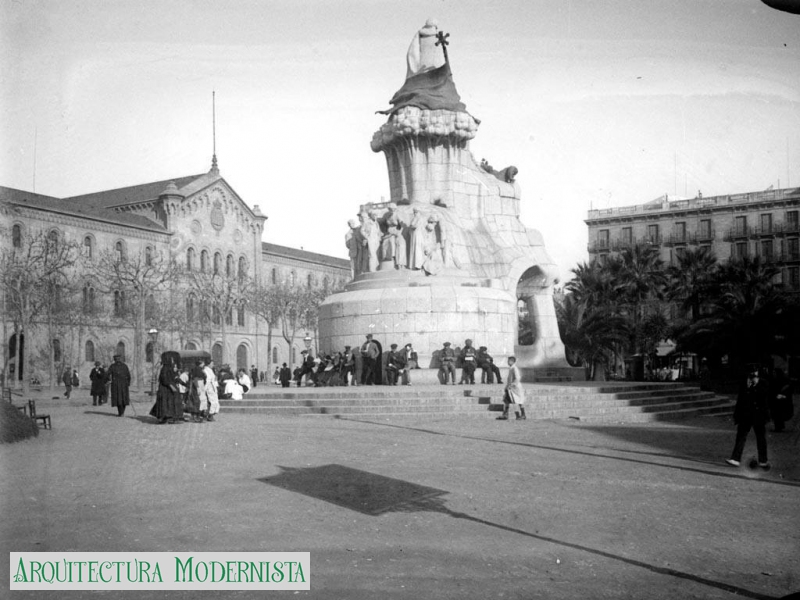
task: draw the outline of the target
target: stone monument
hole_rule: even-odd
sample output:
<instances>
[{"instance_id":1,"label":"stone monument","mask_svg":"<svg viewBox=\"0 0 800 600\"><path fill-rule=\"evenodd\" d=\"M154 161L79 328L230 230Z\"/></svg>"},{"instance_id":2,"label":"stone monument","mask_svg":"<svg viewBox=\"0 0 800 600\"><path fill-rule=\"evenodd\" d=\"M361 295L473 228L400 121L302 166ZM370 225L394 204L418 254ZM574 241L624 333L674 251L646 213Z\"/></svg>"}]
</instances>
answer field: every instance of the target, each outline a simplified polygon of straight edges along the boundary
<instances>
[{"instance_id":1,"label":"stone monument","mask_svg":"<svg viewBox=\"0 0 800 600\"><path fill-rule=\"evenodd\" d=\"M366 333L371 333L385 345L413 343L423 368L438 368L438 352L446 340L459 348L467 338L488 349L502 368L508 355L516 355L525 379L531 379L530 368L569 369L559 334L552 294L558 271L545 250L541 235L520 222L520 189L515 166L496 171L485 160L478 164L469 150L469 143L476 135L480 121L467 111L455 88L447 52L448 36L430 19L412 40L407 56L407 79L392 99L387 120L373 136L371 150L385 154L390 182L391 202L361 205L357 220L351 218L345 240L355 275L344 291L329 296L321 306L319 321L320 348L328 352L359 346ZM530 345L518 344L519 315L527 315L533 338Z\"/></svg>"}]
</instances>

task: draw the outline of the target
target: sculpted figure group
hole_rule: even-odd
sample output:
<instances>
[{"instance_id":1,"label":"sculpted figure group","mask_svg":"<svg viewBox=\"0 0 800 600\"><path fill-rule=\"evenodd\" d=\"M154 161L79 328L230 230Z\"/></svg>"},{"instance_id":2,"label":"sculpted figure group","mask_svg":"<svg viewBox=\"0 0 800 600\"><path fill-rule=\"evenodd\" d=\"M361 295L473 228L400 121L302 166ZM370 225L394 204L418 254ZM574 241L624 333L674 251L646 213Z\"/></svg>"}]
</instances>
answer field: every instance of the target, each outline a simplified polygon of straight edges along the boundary
<instances>
[{"instance_id":1,"label":"sculpted figure group","mask_svg":"<svg viewBox=\"0 0 800 600\"><path fill-rule=\"evenodd\" d=\"M436 214L427 214L415 206L411 211L411 215L401 213L395 203L389 203L384 211L364 208L356 219L351 219L348 224L350 228L345 237L345 243L349 252L353 277L366 273L380 270L397 269L423 270L426 275L437 275L448 263L449 259L447 229Z\"/></svg>"}]
</instances>

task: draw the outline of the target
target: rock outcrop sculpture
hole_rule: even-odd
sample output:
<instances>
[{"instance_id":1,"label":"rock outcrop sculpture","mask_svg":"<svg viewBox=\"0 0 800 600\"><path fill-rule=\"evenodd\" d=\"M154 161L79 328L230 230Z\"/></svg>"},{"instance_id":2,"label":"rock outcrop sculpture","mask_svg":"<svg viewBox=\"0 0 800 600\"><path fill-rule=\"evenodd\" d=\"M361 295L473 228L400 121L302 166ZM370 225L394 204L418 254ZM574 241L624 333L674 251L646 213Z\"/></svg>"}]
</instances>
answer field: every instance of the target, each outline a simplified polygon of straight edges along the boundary
<instances>
[{"instance_id":1,"label":"rock outcrop sculpture","mask_svg":"<svg viewBox=\"0 0 800 600\"><path fill-rule=\"evenodd\" d=\"M516 166L496 171L485 161L478 165L468 147L476 135L481 122L468 112L455 87L446 50L447 37L432 19L414 36L407 55L407 77L401 89L391 99L386 121L373 136L370 148L386 157L390 186L391 202L366 204L359 208L360 228L351 227L347 243L354 263L354 278L343 292L328 297L320 309L320 347L333 350L356 344L368 332L400 345L413 341L423 366L436 367L435 354L445 340L473 339L491 349L497 360L515 353L522 369L543 366L553 369L568 368L559 335L552 295L558 269L545 251L541 235L520 222L520 192ZM518 345L519 318L527 313L534 336L533 345ZM354 257L352 247L361 253L362 258ZM361 245L349 241L361 237Z\"/></svg>"}]
</instances>

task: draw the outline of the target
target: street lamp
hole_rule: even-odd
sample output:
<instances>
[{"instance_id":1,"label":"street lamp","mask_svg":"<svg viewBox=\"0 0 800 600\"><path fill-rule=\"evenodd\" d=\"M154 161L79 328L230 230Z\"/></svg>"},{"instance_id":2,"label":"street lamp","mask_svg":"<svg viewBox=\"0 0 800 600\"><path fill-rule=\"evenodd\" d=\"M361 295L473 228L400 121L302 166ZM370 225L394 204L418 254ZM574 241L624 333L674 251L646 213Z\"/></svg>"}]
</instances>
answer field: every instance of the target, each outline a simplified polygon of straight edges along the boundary
<instances>
[{"instance_id":1,"label":"street lamp","mask_svg":"<svg viewBox=\"0 0 800 600\"><path fill-rule=\"evenodd\" d=\"M159 331L155 328L151 328L147 333L151 343L151 387L150 394L151 396L155 394L156 377L156 368L157 344Z\"/></svg>"}]
</instances>

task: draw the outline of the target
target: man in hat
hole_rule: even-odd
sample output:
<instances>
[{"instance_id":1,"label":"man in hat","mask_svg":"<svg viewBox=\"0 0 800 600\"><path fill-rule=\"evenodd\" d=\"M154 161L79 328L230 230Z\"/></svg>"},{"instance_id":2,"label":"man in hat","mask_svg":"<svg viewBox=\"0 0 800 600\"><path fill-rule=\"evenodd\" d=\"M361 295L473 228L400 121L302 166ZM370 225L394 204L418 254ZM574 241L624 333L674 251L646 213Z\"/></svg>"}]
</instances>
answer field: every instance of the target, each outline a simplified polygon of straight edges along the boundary
<instances>
[{"instance_id":1,"label":"man in hat","mask_svg":"<svg viewBox=\"0 0 800 600\"><path fill-rule=\"evenodd\" d=\"M126 406L130 404L129 389L131 378L130 372L127 366L121 359L121 355L114 355L112 364L108 370L108 377L110 384L110 389L111 405L117 408L119 417L123 417Z\"/></svg>"},{"instance_id":2,"label":"man in hat","mask_svg":"<svg viewBox=\"0 0 800 600\"><path fill-rule=\"evenodd\" d=\"M372 334L366 334L366 340L359 350L363 361L362 378L361 383L365 385L371 385L379 383L380 379L378 371L381 352L380 348L373 338Z\"/></svg>"},{"instance_id":3,"label":"man in hat","mask_svg":"<svg viewBox=\"0 0 800 600\"><path fill-rule=\"evenodd\" d=\"M481 382L486 383L493 384L496 376L497 383L502 384L502 379L499 367L493 362L493 357L488 353L488 349L485 345L478 348L477 359L477 366L482 369Z\"/></svg>"},{"instance_id":4,"label":"man in hat","mask_svg":"<svg viewBox=\"0 0 800 600\"><path fill-rule=\"evenodd\" d=\"M346 385L356 386L357 383L355 375L356 357L350 346L346 345L344 349L340 363L340 378L343 385L348 386Z\"/></svg>"},{"instance_id":5,"label":"man in hat","mask_svg":"<svg viewBox=\"0 0 800 600\"><path fill-rule=\"evenodd\" d=\"M756 439L758 459L757 465L766 471L770 469L767 452L767 445L765 429L769 416L768 404L769 400L769 385L761 376L758 365L750 365L747 378L740 388L734 410L734 421L737 426L737 433L734 448L730 459L725 460L728 465L739 467L749 430L753 429ZM752 463L750 467L756 467Z\"/></svg>"},{"instance_id":6,"label":"man in hat","mask_svg":"<svg viewBox=\"0 0 800 600\"><path fill-rule=\"evenodd\" d=\"M509 368L507 375L503 399L504 407L502 415L496 418L499 420L508 420L509 408L511 404L515 404L515 415L517 420L526 420L526 414L524 408L525 395L521 380L521 374L519 369L516 365L516 357L510 355L507 360Z\"/></svg>"},{"instance_id":7,"label":"man in hat","mask_svg":"<svg viewBox=\"0 0 800 600\"><path fill-rule=\"evenodd\" d=\"M316 377L314 371L315 363L313 355L307 350L303 350L301 353L302 357L299 377L297 381L297 387L301 387L303 376L307 376L307 383L309 379L314 385L316 382Z\"/></svg>"},{"instance_id":8,"label":"man in hat","mask_svg":"<svg viewBox=\"0 0 800 600\"><path fill-rule=\"evenodd\" d=\"M451 383L455 385L456 372L455 365L455 352L451 347L451 342L445 342L441 351L440 352L440 362L439 379L443 385L447 385L448 381L448 374L450 375Z\"/></svg>"},{"instance_id":9,"label":"man in hat","mask_svg":"<svg viewBox=\"0 0 800 600\"><path fill-rule=\"evenodd\" d=\"M396 344L391 344L387 359L387 373L388 385L396 386L401 374L403 373L406 367L406 361L403 351L397 351L398 345Z\"/></svg>"},{"instance_id":10,"label":"man in hat","mask_svg":"<svg viewBox=\"0 0 800 600\"><path fill-rule=\"evenodd\" d=\"M90 392L93 400L93 405L96 406L102 403L103 396L105 395L106 373L99 361L96 361L93 368L90 373L91 388Z\"/></svg>"},{"instance_id":11,"label":"man in hat","mask_svg":"<svg viewBox=\"0 0 800 600\"><path fill-rule=\"evenodd\" d=\"M460 357L462 362L462 375L459 384L474 384L475 382L474 373L477 366L477 350L472 345L472 339L466 339L464 348L462 349Z\"/></svg>"}]
</instances>

